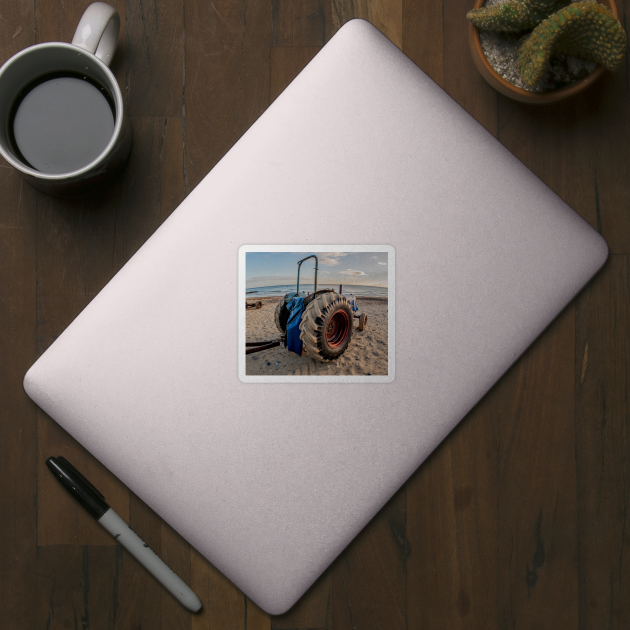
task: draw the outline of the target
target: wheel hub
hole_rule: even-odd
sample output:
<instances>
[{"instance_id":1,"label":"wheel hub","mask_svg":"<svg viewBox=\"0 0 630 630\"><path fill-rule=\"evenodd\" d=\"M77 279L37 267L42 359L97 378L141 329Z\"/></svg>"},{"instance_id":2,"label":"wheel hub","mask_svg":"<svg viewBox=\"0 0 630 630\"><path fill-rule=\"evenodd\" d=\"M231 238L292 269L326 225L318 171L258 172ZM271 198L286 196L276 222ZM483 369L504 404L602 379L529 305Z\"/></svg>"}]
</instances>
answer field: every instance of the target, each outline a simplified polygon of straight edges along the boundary
<instances>
[{"instance_id":1,"label":"wheel hub","mask_svg":"<svg viewBox=\"0 0 630 630\"><path fill-rule=\"evenodd\" d=\"M326 331L326 341L331 348L339 347L345 340L349 332L350 324L350 320L347 314L344 310L339 310L332 316L328 323Z\"/></svg>"}]
</instances>

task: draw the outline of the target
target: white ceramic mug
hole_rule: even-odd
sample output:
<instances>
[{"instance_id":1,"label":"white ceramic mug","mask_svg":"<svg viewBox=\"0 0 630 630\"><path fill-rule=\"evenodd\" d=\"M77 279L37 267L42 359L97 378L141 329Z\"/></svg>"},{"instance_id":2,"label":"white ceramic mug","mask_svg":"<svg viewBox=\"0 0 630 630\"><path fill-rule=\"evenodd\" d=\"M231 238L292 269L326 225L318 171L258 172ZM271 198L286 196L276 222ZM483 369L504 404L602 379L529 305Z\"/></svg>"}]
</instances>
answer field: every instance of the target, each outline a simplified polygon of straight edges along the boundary
<instances>
[{"instance_id":1,"label":"white ceramic mug","mask_svg":"<svg viewBox=\"0 0 630 630\"><path fill-rule=\"evenodd\" d=\"M80 21L71 44L57 42L43 43L26 48L9 59L0 69L0 154L34 187L50 195L64 197L80 195L109 182L122 168L126 162L131 148L131 125L125 114L124 100L116 79L108 67L115 53L120 27L120 16L114 8L102 2L95 2L87 8ZM109 138L109 126L105 133L104 148L87 163L74 167L68 172L44 172L33 167L22 154L13 133L13 126L17 108L34 85L65 73L78 79L84 79L103 90L113 114L113 130Z\"/></svg>"}]
</instances>

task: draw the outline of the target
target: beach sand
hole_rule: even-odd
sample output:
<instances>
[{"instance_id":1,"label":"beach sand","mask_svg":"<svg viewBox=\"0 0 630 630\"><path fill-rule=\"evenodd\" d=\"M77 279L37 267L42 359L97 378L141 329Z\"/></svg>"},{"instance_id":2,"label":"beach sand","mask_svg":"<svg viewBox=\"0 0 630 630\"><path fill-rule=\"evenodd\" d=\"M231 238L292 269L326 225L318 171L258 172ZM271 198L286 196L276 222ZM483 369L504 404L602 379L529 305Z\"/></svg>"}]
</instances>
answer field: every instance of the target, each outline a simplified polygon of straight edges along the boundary
<instances>
[{"instance_id":1,"label":"beach sand","mask_svg":"<svg viewBox=\"0 0 630 630\"><path fill-rule=\"evenodd\" d=\"M366 328L360 332L358 328L358 319L354 319L354 326L351 342L342 356L334 362L317 362L304 352L301 357L281 346L247 355L246 360L246 375L388 375L388 298L357 298L359 313L365 312L368 318ZM248 304L260 300L263 304L262 309L246 309L246 342L278 339L281 335L275 325L274 314L279 298L267 298L247 299Z\"/></svg>"}]
</instances>

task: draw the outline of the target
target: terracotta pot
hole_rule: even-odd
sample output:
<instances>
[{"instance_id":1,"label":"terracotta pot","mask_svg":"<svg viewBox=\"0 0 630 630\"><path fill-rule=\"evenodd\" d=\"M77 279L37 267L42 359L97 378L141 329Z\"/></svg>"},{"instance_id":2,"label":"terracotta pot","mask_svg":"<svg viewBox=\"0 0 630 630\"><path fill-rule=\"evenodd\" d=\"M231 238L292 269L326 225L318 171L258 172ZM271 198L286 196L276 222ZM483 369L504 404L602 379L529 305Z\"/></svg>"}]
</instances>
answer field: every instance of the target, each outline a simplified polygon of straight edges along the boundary
<instances>
[{"instance_id":1,"label":"terracotta pot","mask_svg":"<svg viewBox=\"0 0 630 630\"><path fill-rule=\"evenodd\" d=\"M599 79L605 70L602 66L598 66L585 78L562 87L541 93L528 91L514 85L499 75L490 64L485 55L482 48L478 28L469 22L468 27L469 46L474 63L483 77L492 87L505 96L518 101L541 104L555 102L572 96L587 88ZM618 12L614 0L600 0L600 4L609 7L618 19ZM476 0L474 9L482 8L485 0Z\"/></svg>"}]
</instances>

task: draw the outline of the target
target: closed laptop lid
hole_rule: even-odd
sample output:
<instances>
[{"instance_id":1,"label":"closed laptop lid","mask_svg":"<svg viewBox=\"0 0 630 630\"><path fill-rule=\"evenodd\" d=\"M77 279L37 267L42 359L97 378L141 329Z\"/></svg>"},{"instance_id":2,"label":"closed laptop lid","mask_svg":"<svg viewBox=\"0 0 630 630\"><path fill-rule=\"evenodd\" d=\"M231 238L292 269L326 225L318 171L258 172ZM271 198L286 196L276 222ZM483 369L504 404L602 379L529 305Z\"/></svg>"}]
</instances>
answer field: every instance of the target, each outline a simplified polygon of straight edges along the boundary
<instances>
[{"instance_id":1,"label":"closed laptop lid","mask_svg":"<svg viewBox=\"0 0 630 630\"><path fill-rule=\"evenodd\" d=\"M275 615L289 608L605 262L608 252L605 240L379 32L361 19L347 23L25 375L25 388L29 396L262 608ZM333 382L316 377L250 382L243 374L243 260L245 251L371 251L387 253L390 266L388 369L384 378Z\"/></svg>"}]
</instances>

